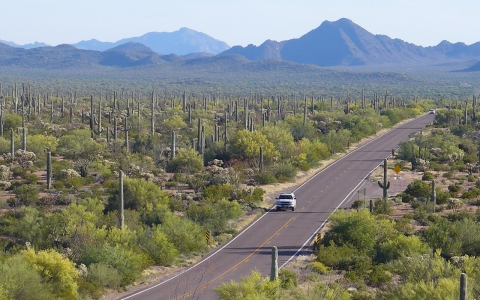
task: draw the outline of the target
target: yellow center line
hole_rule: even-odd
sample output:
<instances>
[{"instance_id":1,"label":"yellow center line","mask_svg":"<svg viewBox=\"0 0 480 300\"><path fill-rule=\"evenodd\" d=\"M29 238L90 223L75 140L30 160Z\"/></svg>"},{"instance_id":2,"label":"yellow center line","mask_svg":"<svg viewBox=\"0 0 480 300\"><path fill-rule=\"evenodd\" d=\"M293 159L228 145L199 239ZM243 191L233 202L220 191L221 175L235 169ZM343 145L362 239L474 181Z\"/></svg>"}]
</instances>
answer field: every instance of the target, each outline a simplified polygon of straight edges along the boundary
<instances>
[{"instance_id":1,"label":"yellow center line","mask_svg":"<svg viewBox=\"0 0 480 300\"><path fill-rule=\"evenodd\" d=\"M259 251L262 247L270 242L272 238L279 234L281 230L282 230L287 227L290 222L295 219L296 219L296 217L292 217L282 226L272 235L263 243L250 254L242 260L227 270L223 273L207 283L201 286L196 288L194 291L186 293L180 296L173 299L174 300L180 299L185 297L189 297L193 293L199 289L201 289L207 287L212 283L223 277L225 275L231 271L236 269L239 265L249 260L249 258Z\"/></svg>"}]
</instances>

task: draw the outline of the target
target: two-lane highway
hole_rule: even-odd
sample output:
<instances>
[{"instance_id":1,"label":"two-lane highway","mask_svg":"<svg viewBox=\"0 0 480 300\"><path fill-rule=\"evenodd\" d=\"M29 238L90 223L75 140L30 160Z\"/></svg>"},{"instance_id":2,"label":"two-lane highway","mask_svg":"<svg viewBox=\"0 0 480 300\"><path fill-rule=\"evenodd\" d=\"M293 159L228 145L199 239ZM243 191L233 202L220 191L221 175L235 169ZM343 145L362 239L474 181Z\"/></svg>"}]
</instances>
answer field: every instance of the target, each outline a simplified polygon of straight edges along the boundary
<instances>
[{"instance_id":1,"label":"two-lane highway","mask_svg":"<svg viewBox=\"0 0 480 300\"><path fill-rule=\"evenodd\" d=\"M318 173L309 180L294 190L297 197L297 209L293 212L271 210L263 215L229 242L220 248L212 251L198 264L175 276L121 299L217 299L213 288L231 280L237 280L250 274L252 270L258 270L265 276L269 276L271 259L271 246L277 246L279 254L279 265L282 266L299 254L324 224L333 211L347 205L346 201L357 189L371 172L391 153L391 149L397 148L400 142L408 140L411 133L420 131L434 120L434 115L425 115L396 128L351 152Z\"/></svg>"}]
</instances>

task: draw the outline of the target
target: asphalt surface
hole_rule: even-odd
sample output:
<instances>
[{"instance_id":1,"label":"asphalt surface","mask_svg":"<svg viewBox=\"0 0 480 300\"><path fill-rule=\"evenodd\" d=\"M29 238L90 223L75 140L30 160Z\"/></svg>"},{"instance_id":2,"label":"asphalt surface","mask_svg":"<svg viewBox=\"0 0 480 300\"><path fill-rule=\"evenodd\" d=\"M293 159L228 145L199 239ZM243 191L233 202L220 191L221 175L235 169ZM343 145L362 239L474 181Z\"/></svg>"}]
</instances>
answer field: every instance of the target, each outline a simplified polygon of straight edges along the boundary
<instances>
[{"instance_id":1,"label":"asphalt surface","mask_svg":"<svg viewBox=\"0 0 480 300\"><path fill-rule=\"evenodd\" d=\"M318 173L308 181L293 190L288 190L284 192L295 192L297 199L297 207L295 211L281 211L271 210L263 215L229 242L207 254L205 259L178 275L127 296L121 299L218 299L213 289L223 283L233 280L237 281L242 277L250 275L252 270L258 270L264 276L269 276L271 265L271 250L273 245L278 247L278 263L281 267L304 251L331 214L339 208L350 207L352 196L363 183L371 172L391 154L391 150L397 148L400 142L408 140L412 132L417 132L434 121L434 115L426 115L396 128L351 152Z\"/></svg>"}]
</instances>

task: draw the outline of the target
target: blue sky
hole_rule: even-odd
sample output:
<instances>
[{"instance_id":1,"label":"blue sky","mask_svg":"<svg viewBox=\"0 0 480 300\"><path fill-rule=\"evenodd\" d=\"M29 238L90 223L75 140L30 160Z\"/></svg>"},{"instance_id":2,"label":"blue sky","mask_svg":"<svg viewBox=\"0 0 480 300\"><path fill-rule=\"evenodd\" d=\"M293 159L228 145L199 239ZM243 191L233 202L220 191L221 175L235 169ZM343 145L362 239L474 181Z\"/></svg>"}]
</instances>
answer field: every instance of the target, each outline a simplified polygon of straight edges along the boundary
<instances>
[{"instance_id":1,"label":"blue sky","mask_svg":"<svg viewBox=\"0 0 480 300\"><path fill-rule=\"evenodd\" d=\"M269 39L280 41L299 37L318 26L325 20L334 21L344 17L349 19L374 34L382 34L422 46L433 46L444 40L469 44L480 42L480 0L171 0L75 0L0 0L0 39L21 44L31 43L38 41L53 45L64 43L76 43L82 40L97 39L101 41L113 42L123 38L143 35L148 32L172 32L184 27L205 33L232 46L253 44L258 45Z\"/></svg>"}]
</instances>

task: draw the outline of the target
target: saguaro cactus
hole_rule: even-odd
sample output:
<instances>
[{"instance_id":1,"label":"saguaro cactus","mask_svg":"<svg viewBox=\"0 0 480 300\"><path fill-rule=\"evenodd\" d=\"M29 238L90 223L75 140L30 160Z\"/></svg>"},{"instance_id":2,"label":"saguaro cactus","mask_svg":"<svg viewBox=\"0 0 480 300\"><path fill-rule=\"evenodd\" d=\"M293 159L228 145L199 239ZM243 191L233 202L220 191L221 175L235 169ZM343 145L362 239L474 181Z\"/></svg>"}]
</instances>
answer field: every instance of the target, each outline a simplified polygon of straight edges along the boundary
<instances>
[{"instance_id":1,"label":"saguaro cactus","mask_svg":"<svg viewBox=\"0 0 480 300\"><path fill-rule=\"evenodd\" d=\"M263 167L264 157L263 148L261 145L259 155L259 170L262 171L263 171Z\"/></svg>"},{"instance_id":2,"label":"saguaro cactus","mask_svg":"<svg viewBox=\"0 0 480 300\"><path fill-rule=\"evenodd\" d=\"M127 153L129 150L129 136L128 132L129 132L131 128L132 127L128 125L128 116L125 116L124 121L125 119L125 123L123 131L124 131L125 135L125 140L124 145L126 149Z\"/></svg>"},{"instance_id":3,"label":"saguaro cactus","mask_svg":"<svg viewBox=\"0 0 480 300\"><path fill-rule=\"evenodd\" d=\"M96 131L93 129L92 129L95 134L99 136L101 136L102 131L103 133L102 122L101 124L102 118L101 102L101 97L99 103L98 108L98 112L97 127L97 131ZM94 120L93 114L92 116L92 120Z\"/></svg>"},{"instance_id":4,"label":"saguaro cactus","mask_svg":"<svg viewBox=\"0 0 480 300\"><path fill-rule=\"evenodd\" d=\"M384 168L383 183L379 181L378 180L378 184L383 190L383 199L385 199L386 200L388 196L387 191L389 189L390 185L390 181L387 181L387 159L384 159L383 168Z\"/></svg>"},{"instance_id":5,"label":"saguaro cactus","mask_svg":"<svg viewBox=\"0 0 480 300\"><path fill-rule=\"evenodd\" d=\"M271 273L270 278L272 282L278 278L278 248L275 246L272 247L272 251L271 258L272 256L271 269Z\"/></svg>"},{"instance_id":6,"label":"saguaro cactus","mask_svg":"<svg viewBox=\"0 0 480 300\"><path fill-rule=\"evenodd\" d=\"M14 130L15 129L11 128L11 132L9 133L11 133L10 140L11 146L10 144L10 149L12 160L13 162L15 158L15 153L14 136Z\"/></svg>"},{"instance_id":7,"label":"saguaro cactus","mask_svg":"<svg viewBox=\"0 0 480 300\"><path fill-rule=\"evenodd\" d=\"M467 278L466 273L462 273L460 277L460 300L466 300L468 299L467 284Z\"/></svg>"},{"instance_id":8,"label":"saguaro cactus","mask_svg":"<svg viewBox=\"0 0 480 300\"><path fill-rule=\"evenodd\" d=\"M119 172L119 199L119 225L120 229L123 229L124 227L124 202L123 183L123 172L121 169Z\"/></svg>"},{"instance_id":9,"label":"saguaro cactus","mask_svg":"<svg viewBox=\"0 0 480 300\"><path fill-rule=\"evenodd\" d=\"M171 159L175 158L176 154L175 147L176 149L176 138L175 131L172 131L171 144Z\"/></svg>"},{"instance_id":10,"label":"saguaro cactus","mask_svg":"<svg viewBox=\"0 0 480 300\"><path fill-rule=\"evenodd\" d=\"M52 164L51 151L48 151L47 154L47 179L47 189L51 189L52 185L52 181L51 183L52 177Z\"/></svg>"},{"instance_id":11,"label":"saguaro cactus","mask_svg":"<svg viewBox=\"0 0 480 300\"><path fill-rule=\"evenodd\" d=\"M431 196L431 200L433 203L433 212L435 212L436 206L436 195L435 186L435 182L436 181L432 180L432 185Z\"/></svg>"},{"instance_id":12,"label":"saguaro cactus","mask_svg":"<svg viewBox=\"0 0 480 300\"><path fill-rule=\"evenodd\" d=\"M23 131L22 129L22 150L26 151L27 143L27 129L24 127L22 127Z\"/></svg>"}]
</instances>

